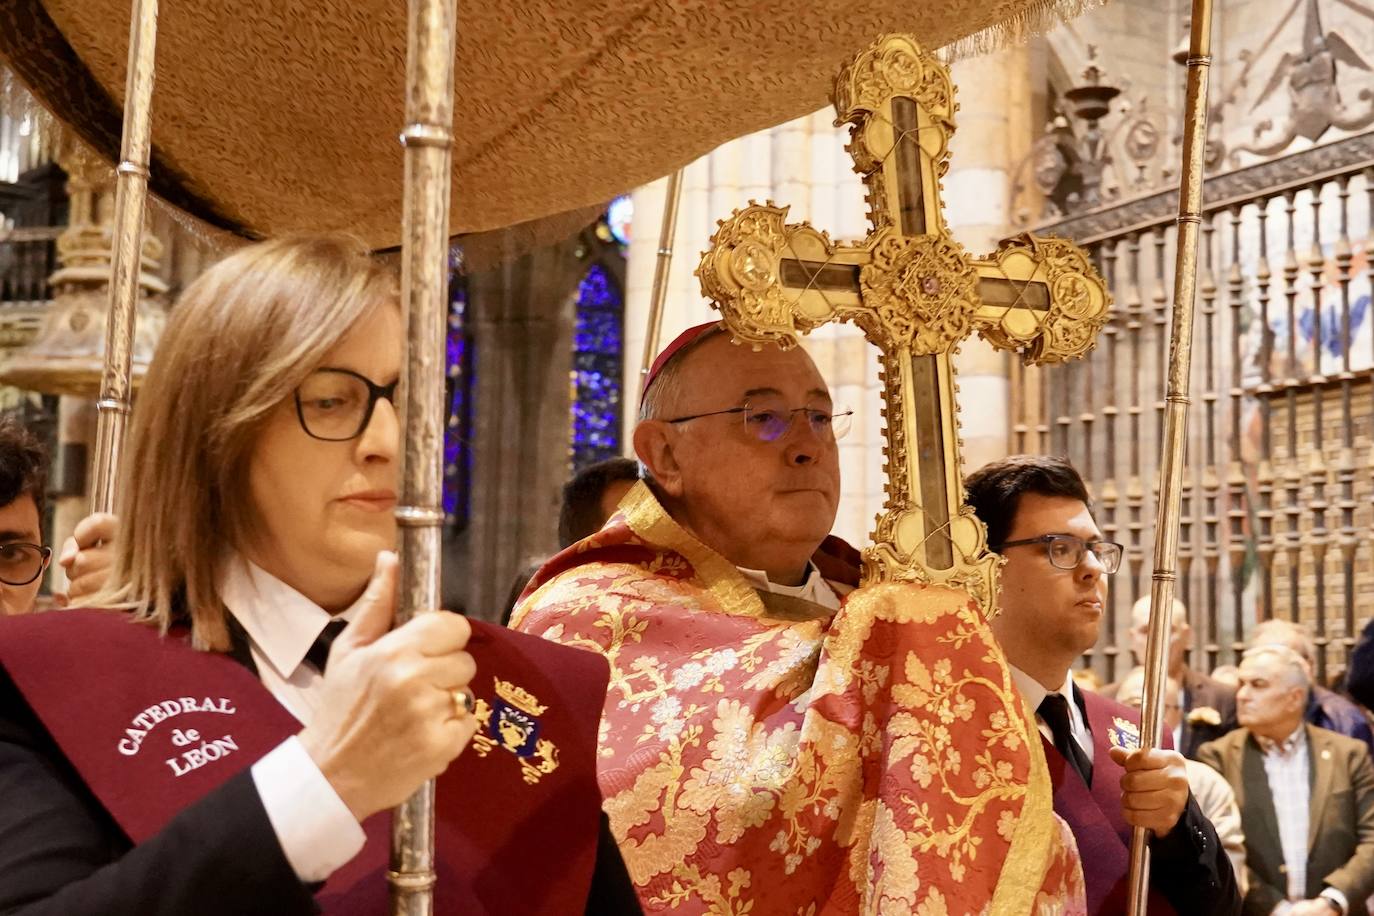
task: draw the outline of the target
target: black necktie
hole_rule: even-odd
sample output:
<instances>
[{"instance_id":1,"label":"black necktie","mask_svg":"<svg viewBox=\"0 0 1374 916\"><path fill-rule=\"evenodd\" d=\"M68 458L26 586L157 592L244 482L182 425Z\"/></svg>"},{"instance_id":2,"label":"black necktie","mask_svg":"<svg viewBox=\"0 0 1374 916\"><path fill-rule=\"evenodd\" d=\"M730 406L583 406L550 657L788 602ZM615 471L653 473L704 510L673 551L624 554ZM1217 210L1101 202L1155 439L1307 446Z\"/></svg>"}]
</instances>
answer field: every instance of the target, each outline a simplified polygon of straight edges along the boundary
<instances>
[{"instance_id":1,"label":"black necktie","mask_svg":"<svg viewBox=\"0 0 1374 916\"><path fill-rule=\"evenodd\" d=\"M334 619L327 623L306 654L305 660L313 665L320 673L324 675L331 646L334 641L347 625L346 621L339 619Z\"/></svg>"},{"instance_id":2,"label":"black necktie","mask_svg":"<svg viewBox=\"0 0 1374 916\"><path fill-rule=\"evenodd\" d=\"M1059 752L1079 774L1086 785L1090 786L1092 778L1092 765L1081 747L1072 734L1067 700L1059 693L1048 693L1037 709L1037 714L1050 728L1053 738L1053 744Z\"/></svg>"}]
</instances>

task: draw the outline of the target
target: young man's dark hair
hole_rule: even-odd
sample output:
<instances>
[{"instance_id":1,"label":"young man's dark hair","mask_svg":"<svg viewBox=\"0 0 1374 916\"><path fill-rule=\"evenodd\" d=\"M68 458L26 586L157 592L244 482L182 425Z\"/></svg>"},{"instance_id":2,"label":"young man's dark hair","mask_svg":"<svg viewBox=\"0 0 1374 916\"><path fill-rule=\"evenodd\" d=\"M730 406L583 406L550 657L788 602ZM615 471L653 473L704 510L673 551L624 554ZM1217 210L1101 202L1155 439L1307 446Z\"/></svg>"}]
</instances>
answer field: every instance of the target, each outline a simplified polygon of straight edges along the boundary
<instances>
[{"instance_id":1,"label":"young man's dark hair","mask_svg":"<svg viewBox=\"0 0 1374 916\"><path fill-rule=\"evenodd\" d=\"M1010 533L1022 495L1027 493L1076 499L1091 507L1091 501L1085 484L1078 472L1066 459L1055 456L1016 455L987 464L969 475L965 482L968 503L988 529L988 544L994 549L1002 544Z\"/></svg>"},{"instance_id":2,"label":"young man's dark hair","mask_svg":"<svg viewBox=\"0 0 1374 916\"><path fill-rule=\"evenodd\" d=\"M0 549L0 616L23 615L33 611L51 555L50 549L43 544L42 521L47 457L37 438L13 415L0 414Z\"/></svg>"},{"instance_id":3,"label":"young man's dark hair","mask_svg":"<svg viewBox=\"0 0 1374 916\"><path fill-rule=\"evenodd\" d=\"M601 461L584 468L564 485L558 531L560 548L565 548L598 531L606 521L602 503L604 492L613 484L623 481L632 483L640 478L638 463L630 458L618 457Z\"/></svg>"},{"instance_id":4,"label":"young man's dark hair","mask_svg":"<svg viewBox=\"0 0 1374 916\"><path fill-rule=\"evenodd\" d=\"M41 521L45 505L44 495L48 458L45 450L37 438L13 414L0 414L0 507L7 506L26 493L32 498Z\"/></svg>"}]
</instances>

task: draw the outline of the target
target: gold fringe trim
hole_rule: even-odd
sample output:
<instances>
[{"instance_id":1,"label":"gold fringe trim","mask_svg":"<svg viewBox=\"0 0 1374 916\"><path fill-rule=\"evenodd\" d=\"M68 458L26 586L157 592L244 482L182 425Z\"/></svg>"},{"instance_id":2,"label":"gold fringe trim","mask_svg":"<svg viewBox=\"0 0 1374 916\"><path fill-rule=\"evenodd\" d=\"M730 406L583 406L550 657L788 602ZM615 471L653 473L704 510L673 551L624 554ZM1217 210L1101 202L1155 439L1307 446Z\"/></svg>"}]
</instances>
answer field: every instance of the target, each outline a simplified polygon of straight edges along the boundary
<instances>
[{"instance_id":1,"label":"gold fringe trim","mask_svg":"<svg viewBox=\"0 0 1374 916\"><path fill-rule=\"evenodd\" d=\"M1064 21L1077 17L1087 11L1105 4L1106 0L1033 0L1016 13L1004 20L940 48L936 53L946 64L1022 44L1051 30Z\"/></svg>"},{"instance_id":2,"label":"gold fringe trim","mask_svg":"<svg viewBox=\"0 0 1374 916\"><path fill-rule=\"evenodd\" d=\"M1035 900L1044 883L1046 873L1052 864L1055 834L1058 830L1052 804L1053 786L1049 776L1048 766L1033 713L1027 702L1011 682L1008 674L1004 685L1017 696L1030 758L1030 769L1023 805L989 909L990 916L1014 916L1032 913Z\"/></svg>"},{"instance_id":3,"label":"gold fringe trim","mask_svg":"<svg viewBox=\"0 0 1374 916\"><path fill-rule=\"evenodd\" d=\"M56 161L64 144L77 144L90 149L77 135L32 96L19 78L8 68L0 63L0 115L5 115L16 121L21 121L27 116L32 122L32 133L41 135L40 146L45 157L44 161ZM150 214L156 213L164 216L199 245L214 254L225 254L251 241L205 222L160 198L150 188L146 195L146 206ZM94 150L90 150L93 155L100 156ZM109 163L112 170L117 163Z\"/></svg>"},{"instance_id":4,"label":"gold fringe trim","mask_svg":"<svg viewBox=\"0 0 1374 916\"><path fill-rule=\"evenodd\" d=\"M736 567L677 523L661 505L645 482L641 480L636 483L622 500L619 509L624 513L627 526L650 546L674 551L684 557L693 568L693 583L710 594L721 609L729 614L759 618L767 617L766 609L758 594L748 583Z\"/></svg>"},{"instance_id":5,"label":"gold fringe trim","mask_svg":"<svg viewBox=\"0 0 1374 916\"><path fill-rule=\"evenodd\" d=\"M30 94L27 88L14 72L0 62L0 114L19 124L28 119L30 128L29 133L21 136L16 133L11 138L13 145L33 143L38 146L40 160L29 165L37 166L54 160L61 141L64 126Z\"/></svg>"},{"instance_id":6,"label":"gold fringe trim","mask_svg":"<svg viewBox=\"0 0 1374 916\"><path fill-rule=\"evenodd\" d=\"M155 213L164 216L196 244L207 251L217 259L254 242L253 240L213 225L162 199L149 188L146 194L146 207L150 214Z\"/></svg>"}]
</instances>

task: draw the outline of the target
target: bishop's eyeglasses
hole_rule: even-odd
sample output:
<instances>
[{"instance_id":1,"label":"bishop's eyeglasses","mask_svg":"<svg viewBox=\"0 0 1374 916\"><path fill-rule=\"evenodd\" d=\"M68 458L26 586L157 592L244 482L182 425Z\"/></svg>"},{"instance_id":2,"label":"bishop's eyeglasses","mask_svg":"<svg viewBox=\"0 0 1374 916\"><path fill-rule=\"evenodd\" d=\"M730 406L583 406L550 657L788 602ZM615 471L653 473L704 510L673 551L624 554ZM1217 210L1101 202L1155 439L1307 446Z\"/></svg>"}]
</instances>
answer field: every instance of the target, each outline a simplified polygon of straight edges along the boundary
<instances>
[{"instance_id":1,"label":"bishop's eyeglasses","mask_svg":"<svg viewBox=\"0 0 1374 916\"><path fill-rule=\"evenodd\" d=\"M1076 569L1082 562L1086 553L1091 552L1107 574L1114 574L1119 569L1124 548L1118 543L1101 540L1088 541L1077 536L1066 534L1048 534L1037 537L1005 542L989 548L998 552L1010 547L1042 545L1051 564L1057 568L1070 571Z\"/></svg>"},{"instance_id":2,"label":"bishop's eyeglasses","mask_svg":"<svg viewBox=\"0 0 1374 916\"><path fill-rule=\"evenodd\" d=\"M781 402L751 400L742 406L670 419L665 422L676 424L706 417L722 415L742 415L744 427L750 436L764 442L773 442L785 437L798 415L804 415L813 433L823 440L840 440L850 429L853 411L848 409L835 411L808 406L790 408Z\"/></svg>"},{"instance_id":3,"label":"bishop's eyeglasses","mask_svg":"<svg viewBox=\"0 0 1374 916\"><path fill-rule=\"evenodd\" d=\"M31 583L42 575L49 564L52 552L51 548L31 543L13 542L0 544L0 583L12 586L22 586Z\"/></svg>"}]
</instances>

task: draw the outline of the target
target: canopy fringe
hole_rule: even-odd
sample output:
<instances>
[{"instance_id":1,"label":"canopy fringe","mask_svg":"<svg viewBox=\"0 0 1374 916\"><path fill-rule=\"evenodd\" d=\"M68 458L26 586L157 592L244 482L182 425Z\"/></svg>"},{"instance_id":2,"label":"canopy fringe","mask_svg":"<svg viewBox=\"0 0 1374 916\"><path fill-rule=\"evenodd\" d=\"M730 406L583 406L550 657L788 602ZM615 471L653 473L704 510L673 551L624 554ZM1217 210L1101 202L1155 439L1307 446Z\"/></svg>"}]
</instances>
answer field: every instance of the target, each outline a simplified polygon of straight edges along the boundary
<instances>
[{"instance_id":1,"label":"canopy fringe","mask_svg":"<svg viewBox=\"0 0 1374 916\"><path fill-rule=\"evenodd\" d=\"M1024 43L1051 30L1062 22L1076 17L1088 10L1103 5L1107 0L1038 0L1002 21L944 46L938 53L941 59L949 63L985 54Z\"/></svg>"}]
</instances>

